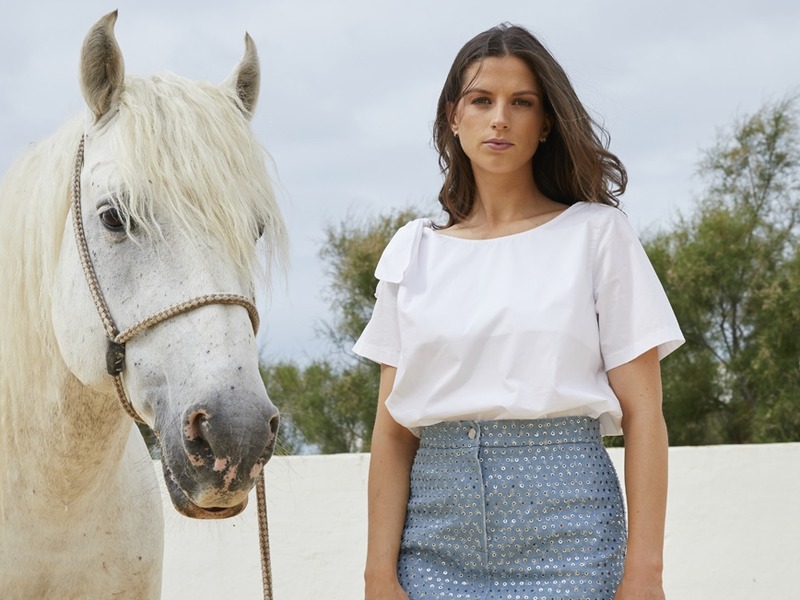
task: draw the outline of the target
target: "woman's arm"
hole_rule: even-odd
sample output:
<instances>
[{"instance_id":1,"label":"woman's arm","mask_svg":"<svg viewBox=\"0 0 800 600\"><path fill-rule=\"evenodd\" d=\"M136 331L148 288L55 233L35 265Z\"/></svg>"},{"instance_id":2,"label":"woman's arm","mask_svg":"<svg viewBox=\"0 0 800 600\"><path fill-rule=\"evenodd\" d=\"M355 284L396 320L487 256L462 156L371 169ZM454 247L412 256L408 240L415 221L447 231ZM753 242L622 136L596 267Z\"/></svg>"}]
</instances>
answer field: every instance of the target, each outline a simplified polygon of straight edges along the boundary
<instances>
[{"instance_id":1,"label":"woman's arm","mask_svg":"<svg viewBox=\"0 0 800 600\"><path fill-rule=\"evenodd\" d=\"M365 600L407 600L407 595L402 591L397 578L397 564L409 493L409 479L411 467L419 441L409 430L395 422L384 404L393 387L396 371L394 367L382 365L377 413L372 439L368 487L368 541L365 574Z\"/></svg>"},{"instance_id":2,"label":"woman's arm","mask_svg":"<svg viewBox=\"0 0 800 600\"><path fill-rule=\"evenodd\" d=\"M665 598L662 581L664 533L666 510L668 446L667 432L662 410L662 389L658 354L655 348L635 359L608 372L609 381L622 406L622 426L625 439L625 476L628 517L629 540L622 581L614 600L661 600Z\"/></svg>"}]
</instances>

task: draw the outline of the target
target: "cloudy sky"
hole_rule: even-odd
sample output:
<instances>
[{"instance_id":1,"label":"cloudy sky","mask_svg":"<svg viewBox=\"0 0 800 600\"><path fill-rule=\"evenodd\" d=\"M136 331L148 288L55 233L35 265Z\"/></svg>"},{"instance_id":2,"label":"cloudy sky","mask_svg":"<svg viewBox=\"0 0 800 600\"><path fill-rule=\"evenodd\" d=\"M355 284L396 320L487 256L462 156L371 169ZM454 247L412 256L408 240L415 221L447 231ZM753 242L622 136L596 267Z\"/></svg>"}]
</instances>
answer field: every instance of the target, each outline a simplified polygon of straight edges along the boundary
<instances>
[{"instance_id":1,"label":"cloudy sky","mask_svg":"<svg viewBox=\"0 0 800 600\"><path fill-rule=\"evenodd\" d=\"M612 136L612 148L627 165L631 182L622 204L638 231L668 226L678 210L689 211L701 187L694 170L702 149L712 146L719 129L768 102L800 92L800 2L793 0L675 0L665 2L579 0L542 2L538 0L259 0L192 1L184 0L83 0L79 3L54 0L0 0L0 173L29 144L48 135L83 107L76 76L81 41L91 24L108 11L120 9L116 31L129 73L146 74L168 70L191 78L222 81L242 55L244 31L254 36L262 61L262 90L254 126L256 136L274 158L278 193L291 236L292 262L287 284L278 286L264 315L263 354L268 360L317 358L329 350L316 332L329 313L321 292L327 282L317 257L326 225L409 205L424 207L433 216L440 179L430 141L430 128L439 91L454 55L468 38L502 21L526 25L542 39L565 68L588 109L605 124Z\"/></svg>"}]
</instances>

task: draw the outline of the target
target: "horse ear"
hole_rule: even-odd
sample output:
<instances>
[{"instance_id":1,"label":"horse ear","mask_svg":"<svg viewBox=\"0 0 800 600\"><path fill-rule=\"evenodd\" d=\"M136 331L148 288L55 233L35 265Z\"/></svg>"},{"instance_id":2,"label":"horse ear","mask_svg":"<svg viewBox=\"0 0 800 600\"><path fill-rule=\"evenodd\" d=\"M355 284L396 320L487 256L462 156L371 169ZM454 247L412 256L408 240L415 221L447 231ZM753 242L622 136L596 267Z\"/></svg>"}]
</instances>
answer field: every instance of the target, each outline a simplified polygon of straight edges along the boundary
<instances>
[{"instance_id":1,"label":"horse ear","mask_svg":"<svg viewBox=\"0 0 800 600\"><path fill-rule=\"evenodd\" d=\"M84 98L96 121L108 112L116 102L122 90L124 77L124 67L122 55L114 35L114 27L119 13L115 10L101 18L89 31L84 40L81 54L80 75L81 87Z\"/></svg>"},{"instance_id":2,"label":"horse ear","mask_svg":"<svg viewBox=\"0 0 800 600\"><path fill-rule=\"evenodd\" d=\"M245 34L245 52L239 63L226 80L224 84L234 87L238 96L242 103L246 117L252 118L258 98L260 87L260 66L255 44L250 35Z\"/></svg>"}]
</instances>

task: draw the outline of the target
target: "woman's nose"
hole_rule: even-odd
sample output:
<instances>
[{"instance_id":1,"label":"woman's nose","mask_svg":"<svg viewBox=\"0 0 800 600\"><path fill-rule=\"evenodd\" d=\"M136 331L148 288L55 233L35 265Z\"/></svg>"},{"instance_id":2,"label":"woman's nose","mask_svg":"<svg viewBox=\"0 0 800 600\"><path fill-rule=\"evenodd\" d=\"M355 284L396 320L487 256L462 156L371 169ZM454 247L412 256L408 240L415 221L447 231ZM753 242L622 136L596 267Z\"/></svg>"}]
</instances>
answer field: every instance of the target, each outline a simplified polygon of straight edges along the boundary
<instances>
[{"instance_id":1,"label":"woman's nose","mask_svg":"<svg viewBox=\"0 0 800 600\"><path fill-rule=\"evenodd\" d=\"M501 106L497 106L493 113L491 121L491 125L492 129L497 130L503 130L508 128L508 119L506 113L505 108Z\"/></svg>"}]
</instances>

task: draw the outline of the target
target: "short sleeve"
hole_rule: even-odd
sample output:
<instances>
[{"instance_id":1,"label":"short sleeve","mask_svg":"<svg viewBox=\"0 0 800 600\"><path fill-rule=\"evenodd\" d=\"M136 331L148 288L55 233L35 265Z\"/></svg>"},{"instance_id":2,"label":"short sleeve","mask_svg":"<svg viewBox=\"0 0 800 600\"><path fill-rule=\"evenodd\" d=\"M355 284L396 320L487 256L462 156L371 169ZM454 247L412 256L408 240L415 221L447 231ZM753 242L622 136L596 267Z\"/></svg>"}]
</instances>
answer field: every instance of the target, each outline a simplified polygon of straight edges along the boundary
<instances>
[{"instance_id":1,"label":"short sleeve","mask_svg":"<svg viewBox=\"0 0 800 600\"><path fill-rule=\"evenodd\" d=\"M375 362L396 367L399 363L400 353L400 339L397 312L397 296L398 284L379 280L376 292L376 301L371 318L353 348L355 353Z\"/></svg>"},{"instance_id":2,"label":"short sleeve","mask_svg":"<svg viewBox=\"0 0 800 600\"><path fill-rule=\"evenodd\" d=\"M393 366L398 366L401 349L399 323L397 313L397 298L398 288L415 259L424 227L429 226L431 220L419 218L411 221L399 229L386 246L376 267L375 274L379 281L376 292L376 301L371 318L353 348L354 353L376 362Z\"/></svg>"},{"instance_id":3,"label":"short sleeve","mask_svg":"<svg viewBox=\"0 0 800 600\"><path fill-rule=\"evenodd\" d=\"M626 363L653 348L658 348L658 357L662 359L681 345L684 341L679 325L663 288L642 245L624 213L616 209L609 209L609 219L604 222L598 237L593 272L593 283L600 338L600 345L606 371Z\"/></svg>"}]
</instances>

